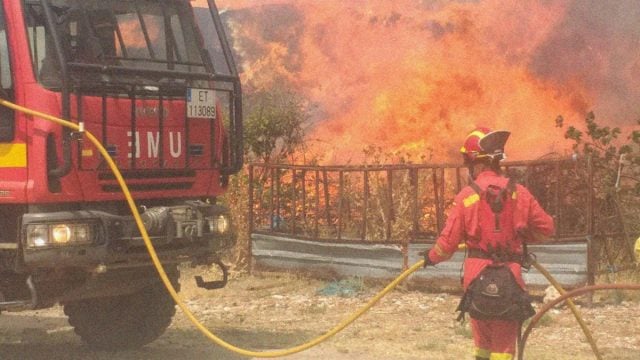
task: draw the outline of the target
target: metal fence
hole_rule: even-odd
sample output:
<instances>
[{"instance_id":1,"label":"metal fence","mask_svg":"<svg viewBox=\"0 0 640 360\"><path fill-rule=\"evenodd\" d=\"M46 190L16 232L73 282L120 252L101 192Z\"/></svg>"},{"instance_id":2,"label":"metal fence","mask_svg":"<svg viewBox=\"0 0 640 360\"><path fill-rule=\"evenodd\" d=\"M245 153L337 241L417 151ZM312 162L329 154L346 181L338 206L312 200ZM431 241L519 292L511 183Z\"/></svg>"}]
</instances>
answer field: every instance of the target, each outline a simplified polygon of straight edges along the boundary
<instances>
[{"instance_id":1,"label":"metal fence","mask_svg":"<svg viewBox=\"0 0 640 360\"><path fill-rule=\"evenodd\" d=\"M403 257L402 267L406 267L410 259L410 246L432 243L443 228L447 211L451 207L454 197L468 182L467 169L458 165L446 164L367 165L357 166L316 166L249 164L249 222L254 239L263 239L270 236L285 239L296 239L323 243L346 244L396 245ZM557 231L552 244L583 243L587 250L593 231L593 171L589 159L562 158L562 159L510 162L504 165L505 173L527 187L545 209L555 218ZM594 274L590 261L585 261L588 274Z\"/></svg>"},{"instance_id":2,"label":"metal fence","mask_svg":"<svg viewBox=\"0 0 640 360\"><path fill-rule=\"evenodd\" d=\"M249 169L250 224L252 232L268 234L286 234L294 237L324 241L359 241L371 243L385 243L402 241L421 242L432 240L442 230L446 213L455 195L467 182L467 168L453 165L317 166L250 164ZM592 196L591 191L592 173L589 162L585 160L561 159L557 160L512 162L505 165L506 173L527 187L556 221L557 233L555 240L560 242L583 240L592 233Z\"/></svg>"}]
</instances>

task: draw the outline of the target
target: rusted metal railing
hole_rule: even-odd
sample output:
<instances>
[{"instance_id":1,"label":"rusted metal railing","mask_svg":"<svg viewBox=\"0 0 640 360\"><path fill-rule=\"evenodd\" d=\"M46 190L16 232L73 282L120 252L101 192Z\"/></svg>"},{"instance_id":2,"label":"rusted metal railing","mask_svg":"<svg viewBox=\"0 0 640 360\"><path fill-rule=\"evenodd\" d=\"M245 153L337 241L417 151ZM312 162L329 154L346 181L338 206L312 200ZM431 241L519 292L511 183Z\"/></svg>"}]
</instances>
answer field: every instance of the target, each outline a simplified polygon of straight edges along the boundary
<instances>
[{"instance_id":1,"label":"rusted metal railing","mask_svg":"<svg viewBox=\"0 0 640 360\"><path fill-rule=\"evenodd\" d=\"M467 169L455 164L328 166L279 165L254 163L249 165L249 183L250 225L252 233L283 235L295 238L329 242L334 241L397 244L433 241L444 225L446 213L455 195L467 182ZM506 173L529 188L546 210L555 217L557 229L556 242L587 241L593 232L592 169L589 159L563 159L508 162L504 167Z\"/></svg>"}]
</instances>

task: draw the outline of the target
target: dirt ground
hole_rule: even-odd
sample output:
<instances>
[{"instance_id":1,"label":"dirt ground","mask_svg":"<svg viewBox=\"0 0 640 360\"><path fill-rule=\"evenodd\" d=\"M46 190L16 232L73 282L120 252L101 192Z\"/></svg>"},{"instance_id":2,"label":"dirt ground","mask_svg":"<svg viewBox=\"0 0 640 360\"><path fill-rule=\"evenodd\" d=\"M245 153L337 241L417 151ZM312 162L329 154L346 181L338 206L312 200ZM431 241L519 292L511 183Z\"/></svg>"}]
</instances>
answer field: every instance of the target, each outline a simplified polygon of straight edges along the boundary
<instances>
[{"instance_id":1,"label":"dirt ground","mask_svg":"<svg viewBox=\"0 0 640 360\"><path fill-rule=\"evenodd\" d=\"M280 273L269 273L234 275L224 290L205 291L196 288L192 278L195 273L188 272L182 276L183 295L191 309L211 331L238 347L257 350L287 348L301 344L327 331L365 304L384 284L364 284L361 280L353 279L349 282L324 281ZM454 311L459 296L446 293L428 292L413 286L404 286L382 299L380 303L343 331L317 347L286 357L293 360L404 359L470 359L472 341L469 328L456 323ZM84 347L69 325L60 307L50 309L16 313L1 313L0 318L0 359L95 359L99 360L178 359L217 359L224 360L247 359L213 345L191 325L179 310L170 327L162 337L140 350L115 353L92 351ZM578 306L597 341L604 359L640 359L640 301L624 301L610 295L603 300L596 299L593 306ZM551 311L533 332L527 344L525 358L543 360L596 359L569 309L561 308Z\"/></svg>"}]
</instances>

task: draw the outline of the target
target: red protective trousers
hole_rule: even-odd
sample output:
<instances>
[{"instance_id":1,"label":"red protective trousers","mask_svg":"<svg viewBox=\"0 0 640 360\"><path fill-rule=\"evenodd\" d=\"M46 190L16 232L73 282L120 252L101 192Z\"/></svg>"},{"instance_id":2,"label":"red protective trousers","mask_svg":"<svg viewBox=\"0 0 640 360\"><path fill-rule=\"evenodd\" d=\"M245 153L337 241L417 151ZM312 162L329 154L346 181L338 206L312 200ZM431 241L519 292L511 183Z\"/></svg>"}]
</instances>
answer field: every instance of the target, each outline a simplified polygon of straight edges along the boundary
<instances>
[{"instance_id":1,"label":"red protective trousers","mask_svg":"<svg viewBox=\"0 0 640 360\"><path fill-rule=\"evenodd\" d=\"M514 356L519 327L522 325L516 321L494 320L479 320L471 319L470 322L474 340L475 347L474 351L476 358L498 360L511 360Z\"/></svg>"}]
</instances>

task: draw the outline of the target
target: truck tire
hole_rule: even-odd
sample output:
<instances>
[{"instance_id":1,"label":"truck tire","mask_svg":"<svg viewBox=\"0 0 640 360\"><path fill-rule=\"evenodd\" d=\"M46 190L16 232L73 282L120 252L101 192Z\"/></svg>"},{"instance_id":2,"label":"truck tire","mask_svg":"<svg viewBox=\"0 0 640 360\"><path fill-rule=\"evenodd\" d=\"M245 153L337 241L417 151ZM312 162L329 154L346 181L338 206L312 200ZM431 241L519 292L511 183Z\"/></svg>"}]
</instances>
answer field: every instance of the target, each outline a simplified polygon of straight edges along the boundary
<instances>
[{"instance_id":1,"label":"truck tire","mask_svg":"<svg viewBox=\"0 0 640 360\"><path fill-rule=\"evenodd\" d=\"M75 332L89 347L99 350L115 351L139 348L153 341L162 335L168 327L176 311L174 302L162 283L154 283L135 293L121 296L90 299L64 304L64 311L68 318L69 324L73 327ZM173 286L179 291L179 285L176 279Z\"/></svg>"}]
</instances>

